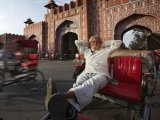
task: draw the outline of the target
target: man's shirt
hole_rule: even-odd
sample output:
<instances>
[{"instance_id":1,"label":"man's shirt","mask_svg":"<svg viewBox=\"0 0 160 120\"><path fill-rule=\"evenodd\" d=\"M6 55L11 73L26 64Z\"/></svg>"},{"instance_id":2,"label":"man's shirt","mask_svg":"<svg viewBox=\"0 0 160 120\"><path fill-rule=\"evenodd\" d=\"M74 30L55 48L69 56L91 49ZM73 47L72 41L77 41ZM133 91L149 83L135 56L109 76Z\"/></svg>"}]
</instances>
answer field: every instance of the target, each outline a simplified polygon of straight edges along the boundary
<instances>
[{"instance_id":1,"label":"man's shirt","mask_svg":"<svg viewBox=\"0 0 160 120\"><path fill-rule=\"evenodd\" d=\"M105 41L103 44L103 48L94 52L93 54L90 48L89 50L86 45L85 41L81 40L76 40L75 43L79 51L83 52L84 54L84 56L86 63L84 71L86 73L97 73L107 75L107 76L111 74L109 74L108 65L108 58L110 54L111 54L118 49L119 49L122 42L121 40L115 40Z\"/></svg>"}]
</instances>

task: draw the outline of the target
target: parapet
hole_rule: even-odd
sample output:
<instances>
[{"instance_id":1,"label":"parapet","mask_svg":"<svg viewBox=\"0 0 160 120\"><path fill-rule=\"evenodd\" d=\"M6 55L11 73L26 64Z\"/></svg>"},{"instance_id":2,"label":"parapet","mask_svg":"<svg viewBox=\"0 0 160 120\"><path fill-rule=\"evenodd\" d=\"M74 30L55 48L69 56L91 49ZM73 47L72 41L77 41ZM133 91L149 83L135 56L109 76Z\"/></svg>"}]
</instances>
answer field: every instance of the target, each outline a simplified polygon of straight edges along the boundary
<instances>
[{"instance_id":1,"label":"parapet","mask_svg":"<svg viewBox=\"0 0 160 120\"><path fill-rule=\"evenodd\" d=\"M77 0L75 1L70 1L70 3L65 3L63 6L59 6L54 8L53 9L54 12L52 13L56 14L66 11L71 10L71 9L79 7L84 5L84 3L85 5L87 0Z\"/></svg>"}]
</instances>

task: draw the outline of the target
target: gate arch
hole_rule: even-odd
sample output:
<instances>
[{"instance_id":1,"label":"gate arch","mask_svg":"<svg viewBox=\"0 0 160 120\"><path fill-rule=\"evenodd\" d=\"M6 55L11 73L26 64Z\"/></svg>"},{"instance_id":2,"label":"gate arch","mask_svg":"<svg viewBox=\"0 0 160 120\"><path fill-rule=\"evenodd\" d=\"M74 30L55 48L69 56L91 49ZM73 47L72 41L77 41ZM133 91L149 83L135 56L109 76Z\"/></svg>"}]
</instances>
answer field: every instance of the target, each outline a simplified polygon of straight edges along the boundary
<instances>
[{"instance_id":1,"label":"gate arch","mask_svg":"<svg viewBox=\"0 0 160 120\"><path fill-rule=\"evenodd\" d=\"M77 34L72 32L69 32L65 33L62 37L62 45L61 43L62 47L62 53L67 55L67 58L73 59L74 58L76 53L78 53L78 52L77 48L75 44L75 40L79 39L78 38Z\"/></svg>"},{"instance_id":2,"label":"gate arch","mask_svg":"<svg viewBox=\"0 0 160 120\"><path fill-rule=\"evenodd\" d=\"M77 33L78 29L78 28L77 24L72 21L66 20L58 26L56 30L55 48L55 52L61 55L62 54L70 54L70 58L73 58L75 53L77 52L76 45L75 47L74 41L79 38L78 37Z\"/></svg>"},{"instance_id":3,"label":"gate arch","mask_svg":"<svg viewBox=\"0 0 160 120\"><path fill-rule=\"evenodd\" d=\"M130 29L130 28L134 28L136 26L140 26L148 29L149 30L151 31L149 32L156 33L158 30L159 32L159 27L156 27L160 24L160 20L157 18L153 16L149 15L138 14L134 14L118 22L115 26L114 35L114 39L122 39L124 32Z\"/></svg>"}]
</instances>

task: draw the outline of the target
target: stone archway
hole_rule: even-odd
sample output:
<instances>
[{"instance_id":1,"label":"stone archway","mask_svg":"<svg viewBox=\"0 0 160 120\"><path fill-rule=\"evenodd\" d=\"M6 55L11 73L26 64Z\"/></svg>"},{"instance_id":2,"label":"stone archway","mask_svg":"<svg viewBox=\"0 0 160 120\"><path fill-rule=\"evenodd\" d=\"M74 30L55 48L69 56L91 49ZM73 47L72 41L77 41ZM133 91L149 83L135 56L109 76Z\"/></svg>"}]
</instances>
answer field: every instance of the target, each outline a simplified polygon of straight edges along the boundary
<instances>
[{"instance_id":1,"label":"stone archway","mask_svg":"<svg viewBox=\"0 0 160 120\"><path fill-rule=\"evenodd\" d=\"M135 26L139 26L149 29L152 33L153 31L153 33L158 31L159 27L155 27L158 26L160 24L160 20L157 18L153 16L149 15L138 14L134 14L118 22L115 27L114 34L115 32L114 37L114 39L122 39L123 34L125 33L123 32L129 29L134 27Z\"/></svg>"},{"instance_id":2,"label":"stone archway","mask_svg":"<svg viewBox=\"0 0 160 120\"><path fill-rule=\"evenodd\" d=\"M71 57L73 58L74 54L77 52L74 44L74 40L77 39L78 39L78 28L77 24L72 21L66 20L58 26L56 30L55 48L55 52L59 54L60 55L65 53L69 54L67 53L71 53L70 56ZM71 50L74 50L70 52L70 48L68 47L71 47Z\"/></svg>"},{"instance_id":3,"label":"stone archway","mask_svg":"<svg viewBox=\"0 0 160 120\"><path fill-rule=\"evenodd\" d=\"M76 53L78 53L78 52L77 48L75 44L75 40L79 39L78 38L77 34L72 32L67 32L69 33L65 33L62 37L62 53L67 55L67 58L73 59L74 58Z\"/></svg>"}]
</instances>

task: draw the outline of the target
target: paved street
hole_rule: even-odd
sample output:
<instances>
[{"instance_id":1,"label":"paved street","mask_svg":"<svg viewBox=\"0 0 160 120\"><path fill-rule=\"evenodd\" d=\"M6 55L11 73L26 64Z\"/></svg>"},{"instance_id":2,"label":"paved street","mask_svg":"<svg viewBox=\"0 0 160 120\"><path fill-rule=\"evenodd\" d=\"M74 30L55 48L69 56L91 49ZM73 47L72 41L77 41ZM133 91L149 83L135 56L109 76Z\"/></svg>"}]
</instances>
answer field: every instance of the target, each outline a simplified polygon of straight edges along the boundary
<instances>
[{"instance_id":1,"label":"paved street","mask_svg":"<svg viewBox=\"0 0 160 120\"><path fill-rule=\"evenodd\" d=\"M34 91L34 92L27 89L23 86L19 86L14 84L9 86L5 87L3 92L1 93L0 94L0 117L2 117L6 120L40 120L41 117L46 114L44 103L45 90L46 82L42 90L38 91ZM46 80L50 77L54 78L56 81L57 86L60 91L65 91L69 89L72 85L73 81L72 78L72 74L74 70L74 64L78 64L77 62L69 61L46 61L40 60L39 70L43 71L45 75L45 80ZM110 108L108 110L100 109L95 109L89 110L85 113L90 115L93 120L126 120L125 115L127 115L126 109L125 109L121 107L117 109L113 109L111 106L107 106ZM158 87L156 91L156 95L152 100L153 104L152 109L152 120L157 120L159 116L160 106L160 86L158 81ZM102 116L107 116L108 119L102 119Z\"/></svg>"},{"instance_id":2,"label":"paved street","mask_svg":"<svg viewBox=\"0 0 160 120\"><path fill-rule=\"evenodd\" d=\"M40 91L33 91L35 92L26 89L24 86L20 86L13 84L14 85L10 85L4 88L4 90L1 94L0 92L0 117L3 117L4 119L5 120L40 120L41 117L46 113L44 105L45 88L46 84L45 84L43 89ZM60 91L64 91L70 88L71 87L73 82L71 77L74 70L74 69L73 65L77 63L76 62L70 61L65 62L61 61L55 62L56 61L51 61L47 60L49 61L40 61L39 67L38 69L42 71L45 75L45 79L47 80L50 77L54 78L56 81L57 85L60 90Z\"/></svg>"}]
</instances>

